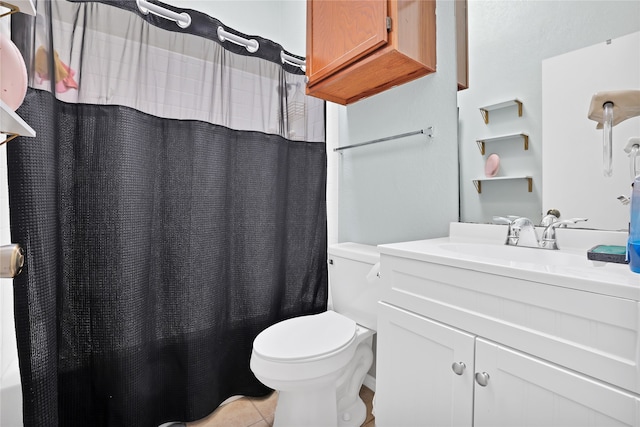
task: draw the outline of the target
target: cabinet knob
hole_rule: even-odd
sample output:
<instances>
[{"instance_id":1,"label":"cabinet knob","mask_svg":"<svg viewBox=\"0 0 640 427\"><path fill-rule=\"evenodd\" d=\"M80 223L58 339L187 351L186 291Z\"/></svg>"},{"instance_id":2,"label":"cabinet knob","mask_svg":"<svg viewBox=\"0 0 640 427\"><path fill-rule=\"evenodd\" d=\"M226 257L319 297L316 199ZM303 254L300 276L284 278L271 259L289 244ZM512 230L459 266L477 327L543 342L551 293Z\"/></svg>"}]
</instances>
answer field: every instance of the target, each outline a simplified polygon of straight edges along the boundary
<instances>
[{"instance_id":1,"label":"cabinet knob","mask_svg":"<svg viewBox=\"0 0 640 427\"><path fill-rule=\"evenodd\" d=\"M454 362L451 367L454 373L458 375L462 375L466 367L465 363L463 362Z\"/></svg>"},{"instance_id":2,"label":"cabinet knob","mask_svg":"<svg viewBox=\"0 0 640 427\"><path fill-rule=\"evenodd\" d=\"M481 373L479 372L475 374L475 377L476 381L480 386L485 387L488 385L489 378L490 378L488 373L484 372Z\"/></svg>"}]
</instances>

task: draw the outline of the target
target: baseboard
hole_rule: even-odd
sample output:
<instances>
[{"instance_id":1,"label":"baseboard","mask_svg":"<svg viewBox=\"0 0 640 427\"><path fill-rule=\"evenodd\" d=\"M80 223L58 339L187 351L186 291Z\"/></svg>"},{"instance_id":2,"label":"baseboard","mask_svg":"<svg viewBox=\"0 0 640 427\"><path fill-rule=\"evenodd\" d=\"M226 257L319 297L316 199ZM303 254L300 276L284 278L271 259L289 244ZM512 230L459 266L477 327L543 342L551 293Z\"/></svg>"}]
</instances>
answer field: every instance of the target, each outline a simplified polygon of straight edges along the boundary
<instances>
[{"instance_id":1,"label":"baseboard","mask_svg":"<svg viewBox=\"0 0 640 427\"><path fill-rule=\"evenodd\" d=\"M369 374L367 374L364 379L363 384L365 386L375 392L376 388L376 381L375 377L374 377Z\"/></svg>"}]
</instances>

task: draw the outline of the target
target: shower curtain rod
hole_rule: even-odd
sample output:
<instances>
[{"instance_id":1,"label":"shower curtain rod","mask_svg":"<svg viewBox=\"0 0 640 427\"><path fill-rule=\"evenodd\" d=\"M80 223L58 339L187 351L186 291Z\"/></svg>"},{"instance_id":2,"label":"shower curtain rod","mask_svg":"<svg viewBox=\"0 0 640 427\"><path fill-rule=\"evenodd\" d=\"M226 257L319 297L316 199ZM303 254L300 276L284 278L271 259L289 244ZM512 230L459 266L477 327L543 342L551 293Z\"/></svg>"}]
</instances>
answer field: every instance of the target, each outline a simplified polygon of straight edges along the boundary
<instances>
[{"instance_id":1,"label":"shower curtain rod","mask_svg":"<svg viewBox=\"0 0 640 427\"><path fill-rule=\"evenodd\" d=\"M185 12L179 14L150 2L146 0L136 0L136 3L141 13L145 14L152 13L156 15L175 22L182 28L186 28L190 26L191 22L191 18L189 14ZM232 33L226 31L222 26L218 26L217 31L218 38L222 43L227 40L239 45L243 46L251 53L255 53L259 48L259 42L254 39L247 39ZM280 56L281 62L300 67L304 71L306 71L306 61L288 54L283 49Z\"/></svg>"}]
</instances>

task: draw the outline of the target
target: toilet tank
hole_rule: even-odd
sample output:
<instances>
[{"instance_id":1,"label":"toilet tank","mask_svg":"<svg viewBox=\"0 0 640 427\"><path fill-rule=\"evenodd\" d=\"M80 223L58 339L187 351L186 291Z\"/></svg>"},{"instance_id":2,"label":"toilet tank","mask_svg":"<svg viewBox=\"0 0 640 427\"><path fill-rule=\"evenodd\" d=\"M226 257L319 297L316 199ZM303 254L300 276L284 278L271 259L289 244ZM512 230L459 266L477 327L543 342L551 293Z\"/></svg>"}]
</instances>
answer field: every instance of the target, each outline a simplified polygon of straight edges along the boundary
<instances>
[{"instance_id":1,"label":"toilet tank","mask_svg":"<svg viewBox=\"0 0 640 427\"><path fill-rule=\"evenodd\" d=\"M333 310L350 318L360 325L373 330L377 330L377 305L379 298L380 279L378 278L380 254L376 246L347 242L328 246L329 278L329 286Z\"/></svg>"}]
</instances>

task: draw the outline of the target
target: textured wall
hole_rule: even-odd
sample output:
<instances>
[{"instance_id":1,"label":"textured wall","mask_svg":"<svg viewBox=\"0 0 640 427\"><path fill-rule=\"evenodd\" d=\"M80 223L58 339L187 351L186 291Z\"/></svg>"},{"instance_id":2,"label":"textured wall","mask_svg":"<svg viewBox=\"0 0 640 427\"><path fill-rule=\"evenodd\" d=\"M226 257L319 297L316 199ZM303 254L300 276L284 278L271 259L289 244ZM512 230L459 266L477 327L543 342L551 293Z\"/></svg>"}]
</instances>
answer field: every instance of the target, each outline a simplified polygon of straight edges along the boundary
<instances>
[{"instance_id":1,"label":"textured wall","mask_svg":"<svg viewBox=\"0 0 640 427\"><path fill-rule=\"evenodd\" d=\"M455 24L454 3L450 1L438 1L436 5L437 21L437 72L344 107L337 107L339 144L346 145L413 131L432 126L436 135L431 139L420 135L344 151L342 155L330 152L329 157L331 171L337 176L339 182L338 213L339 240L371 244L377 244L444 236L448 234L448 224L458 219L458 187Z\"/></svg>"}]
</instances>

